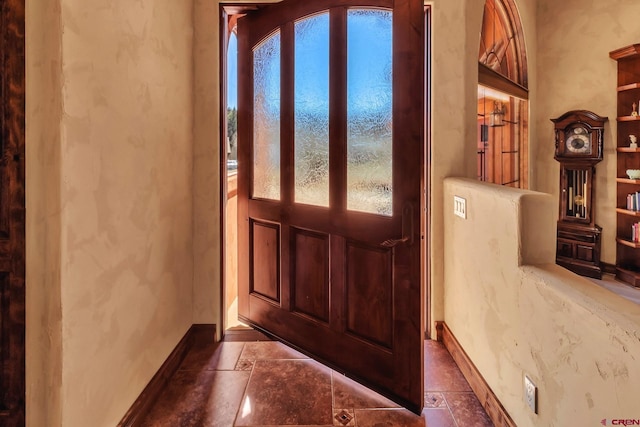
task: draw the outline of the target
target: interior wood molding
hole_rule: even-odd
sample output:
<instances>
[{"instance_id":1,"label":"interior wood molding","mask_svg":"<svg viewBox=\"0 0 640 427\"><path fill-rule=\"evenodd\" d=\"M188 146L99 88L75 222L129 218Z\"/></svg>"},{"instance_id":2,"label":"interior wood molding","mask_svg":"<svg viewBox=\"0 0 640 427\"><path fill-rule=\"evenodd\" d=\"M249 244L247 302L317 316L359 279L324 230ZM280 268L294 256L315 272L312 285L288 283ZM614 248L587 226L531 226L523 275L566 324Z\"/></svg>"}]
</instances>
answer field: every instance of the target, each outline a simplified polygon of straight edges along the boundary
<instances>
[{"instance_id":1,"label":"interior wood molding","mask_svg":"<svg viewBox=\"0 0 640 427\"><path fill-rule=\"evenodd\" d=\"M516 425L471 360L453 334L444 322L436 322L436 328L440 323L442 332L442 341L456 363L490 418L496 427L517 427Z\"/></svg>"},{"instance_id":2,"label":"interior wood molding","mask_svg":"<svg viewBox=\"0 0 640 427\"><path fill-rule=\"evenodd\" d=\"M519 98L527 100L529 98L527 89L520 85L510 80L488 67L481 63L478 63L478 82L480 85L487 86L500 91Z\"/></svg>"},{"instance_id":3,"label":"interior wood molding","mask_svg":"<svg viewBox=\"0 0 640 427\"><path fill-rule=\"evenodd\" d=\"M165 387L184 359L188 351L193 347L204 341L215 340L216 324L193 324L185 334L159 369L124 416L117 427L136 427L141 426L145 418Z\"/></svg>"},{"instance_id":4,"label":"interior wood molding","mask_svg":"<svg viewBox=\"0 0 640 427\"><path fill-rule=\"evenodd\" d=\"M604 262L600 262L603 273L606 273L614 275L616 274L616 266L613 264L606 263Z\"/></svg>"},{"instance_id":5,"label":"interior wood molding","mask_svg":"<svg viewBox=\"0 0 640 427\"><path fill-rule=\"evenodd\" d=\"M635 55L640 54L640 44L636 44L624 47L611 52L609 57L615 60L619 60L627 57Z\"/></svg>"},{"instance_id":6,"label":"interior wood molding","mask_svg":"<svg viewBox=\"0 0 640 427\"><path fill-rule=\"evenodd\" d=\"M440 342L444 341L443 340L443 334L444 322L442 321L437 321L435 322L436 334L436 340Z\"/></svg>"}]
</instances>

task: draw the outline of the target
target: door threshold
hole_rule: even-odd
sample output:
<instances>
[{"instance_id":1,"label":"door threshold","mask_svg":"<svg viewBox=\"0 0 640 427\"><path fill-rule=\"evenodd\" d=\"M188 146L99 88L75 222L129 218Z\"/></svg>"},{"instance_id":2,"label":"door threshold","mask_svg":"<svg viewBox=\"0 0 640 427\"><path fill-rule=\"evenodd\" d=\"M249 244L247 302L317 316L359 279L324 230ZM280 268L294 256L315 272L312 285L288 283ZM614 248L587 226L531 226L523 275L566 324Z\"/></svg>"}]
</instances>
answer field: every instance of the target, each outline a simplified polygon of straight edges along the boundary
<instances>
[{"instance_id":1,"label":"door threshold","mask_svg":"<svg viewBox=\"0 0 640 427\"><path fill-rule=\"evenodd\" d=\"M224 331L223 341L229 342L240 341L273 341L273 339L261 332L249 326L240 325L229 328Z\"/></svg>"}]
</instances>

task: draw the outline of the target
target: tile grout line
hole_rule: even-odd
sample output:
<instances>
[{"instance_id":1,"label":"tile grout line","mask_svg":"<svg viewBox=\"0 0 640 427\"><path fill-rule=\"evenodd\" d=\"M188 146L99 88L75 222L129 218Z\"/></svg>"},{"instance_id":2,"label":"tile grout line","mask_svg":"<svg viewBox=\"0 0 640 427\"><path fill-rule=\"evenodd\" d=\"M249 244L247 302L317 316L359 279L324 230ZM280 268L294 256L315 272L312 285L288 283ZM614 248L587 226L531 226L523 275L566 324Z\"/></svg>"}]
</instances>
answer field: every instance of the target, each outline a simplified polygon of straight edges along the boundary
<instances>
[{"instance_id":1,"label":"tile grout line","mask_svg":"<svg viewBox=\"0 0 640 427\"><path fill-rule=\"evenodd\" d=\"M335 425L334 419L335 407L334 386L334 373L333 369L330 370L331 390L331 417L332 425Z\"/></svg>"},{"instance_id":2,"label":"tile grout line","mask_svg":"<svg viewBox=\"0 0 640 427\"><path fill-rule=\"evenodd\" d=\"M448 410L455 425L455 427L460 427L457 419L454 415L452 410L451 409L448 401L446 397L444 392L442 393L445 404Z\"/></svg>"},{"instance_id":3,"label":"tile grout line","mask_svg":"<svg viewBox=\"0 0 640 427\"><path fill-rule=\"evenodd\" d=\"M243 407L243 403L247 395L247 391L253 372L255 365L255 360L249 373L249 376L245 385L242 397L240 400L239 405L234 418L233 426L236 426L237 421L241 411ZM246 346L246 341L245 341L240 352L236 361L236 367L241 358L242 354Z\"/></svg>"}]
</instances>

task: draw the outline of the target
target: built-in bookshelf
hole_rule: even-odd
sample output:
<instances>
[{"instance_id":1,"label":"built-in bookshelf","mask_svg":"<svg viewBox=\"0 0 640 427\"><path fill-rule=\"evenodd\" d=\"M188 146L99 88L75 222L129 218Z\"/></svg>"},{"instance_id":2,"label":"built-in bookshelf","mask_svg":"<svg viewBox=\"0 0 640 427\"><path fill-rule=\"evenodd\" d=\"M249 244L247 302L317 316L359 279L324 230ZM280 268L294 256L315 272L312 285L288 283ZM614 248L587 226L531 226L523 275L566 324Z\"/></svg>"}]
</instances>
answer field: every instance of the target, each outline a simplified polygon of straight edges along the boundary
<instances>
[{"instance_id":1,"label":"built-in bookshelf","mask_svg":"<svg viewBox=\"0 0 640 427\"><path fill-rule=\"evenodd\" d=\"M618 68L617 89L617 133L616 137L617 169L616 187L617 201L616 214L617 218L616 235L616 278L640 288L640 224L640 179L635 179L627 175L627 169L640 169L640 149L637 145L637 139L640 139L640 116L638 112L640 108L640 43L610 52L610 57L617 61Z\"/></svg>"},{"instance_id":2,"label":"built-in bookshelf","mask_svg":"<svg viewBox=\"0 0 640 427\"><path fill-rule=\"evenodd\" d=\"M624 211L625 210L630 211L634 213L640 211L640 191L637 191L633 193L629 193L626 198L626 203Z\"/></svg>"}]
</instances>

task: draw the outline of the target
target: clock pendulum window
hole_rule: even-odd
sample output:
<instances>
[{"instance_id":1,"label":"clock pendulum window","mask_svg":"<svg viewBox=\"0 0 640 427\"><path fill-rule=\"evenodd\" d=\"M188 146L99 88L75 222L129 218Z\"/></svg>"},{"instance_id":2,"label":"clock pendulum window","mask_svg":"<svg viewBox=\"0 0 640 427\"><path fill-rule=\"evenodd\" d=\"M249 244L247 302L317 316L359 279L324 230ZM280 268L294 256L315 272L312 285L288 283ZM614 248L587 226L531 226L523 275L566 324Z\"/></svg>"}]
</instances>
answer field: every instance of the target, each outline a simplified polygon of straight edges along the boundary
<instances>
[{"instance_id":1,"label":"clock pendulum window","mask_svg":"<svg viewBox=\"0 0 640 427\"><path fill-rule=\"evenodd\" d=\"M600 260L601 236L602 228L595 224L595 165L603 159L603 145L604 123L609 119L585 110L570 111L555 119L551 119L555 129L555 151L554 158L560 163L559 216L557 226L557 240L556 263L578 274L599 279L603 276Z\"/></svg>"}]
</instances>

